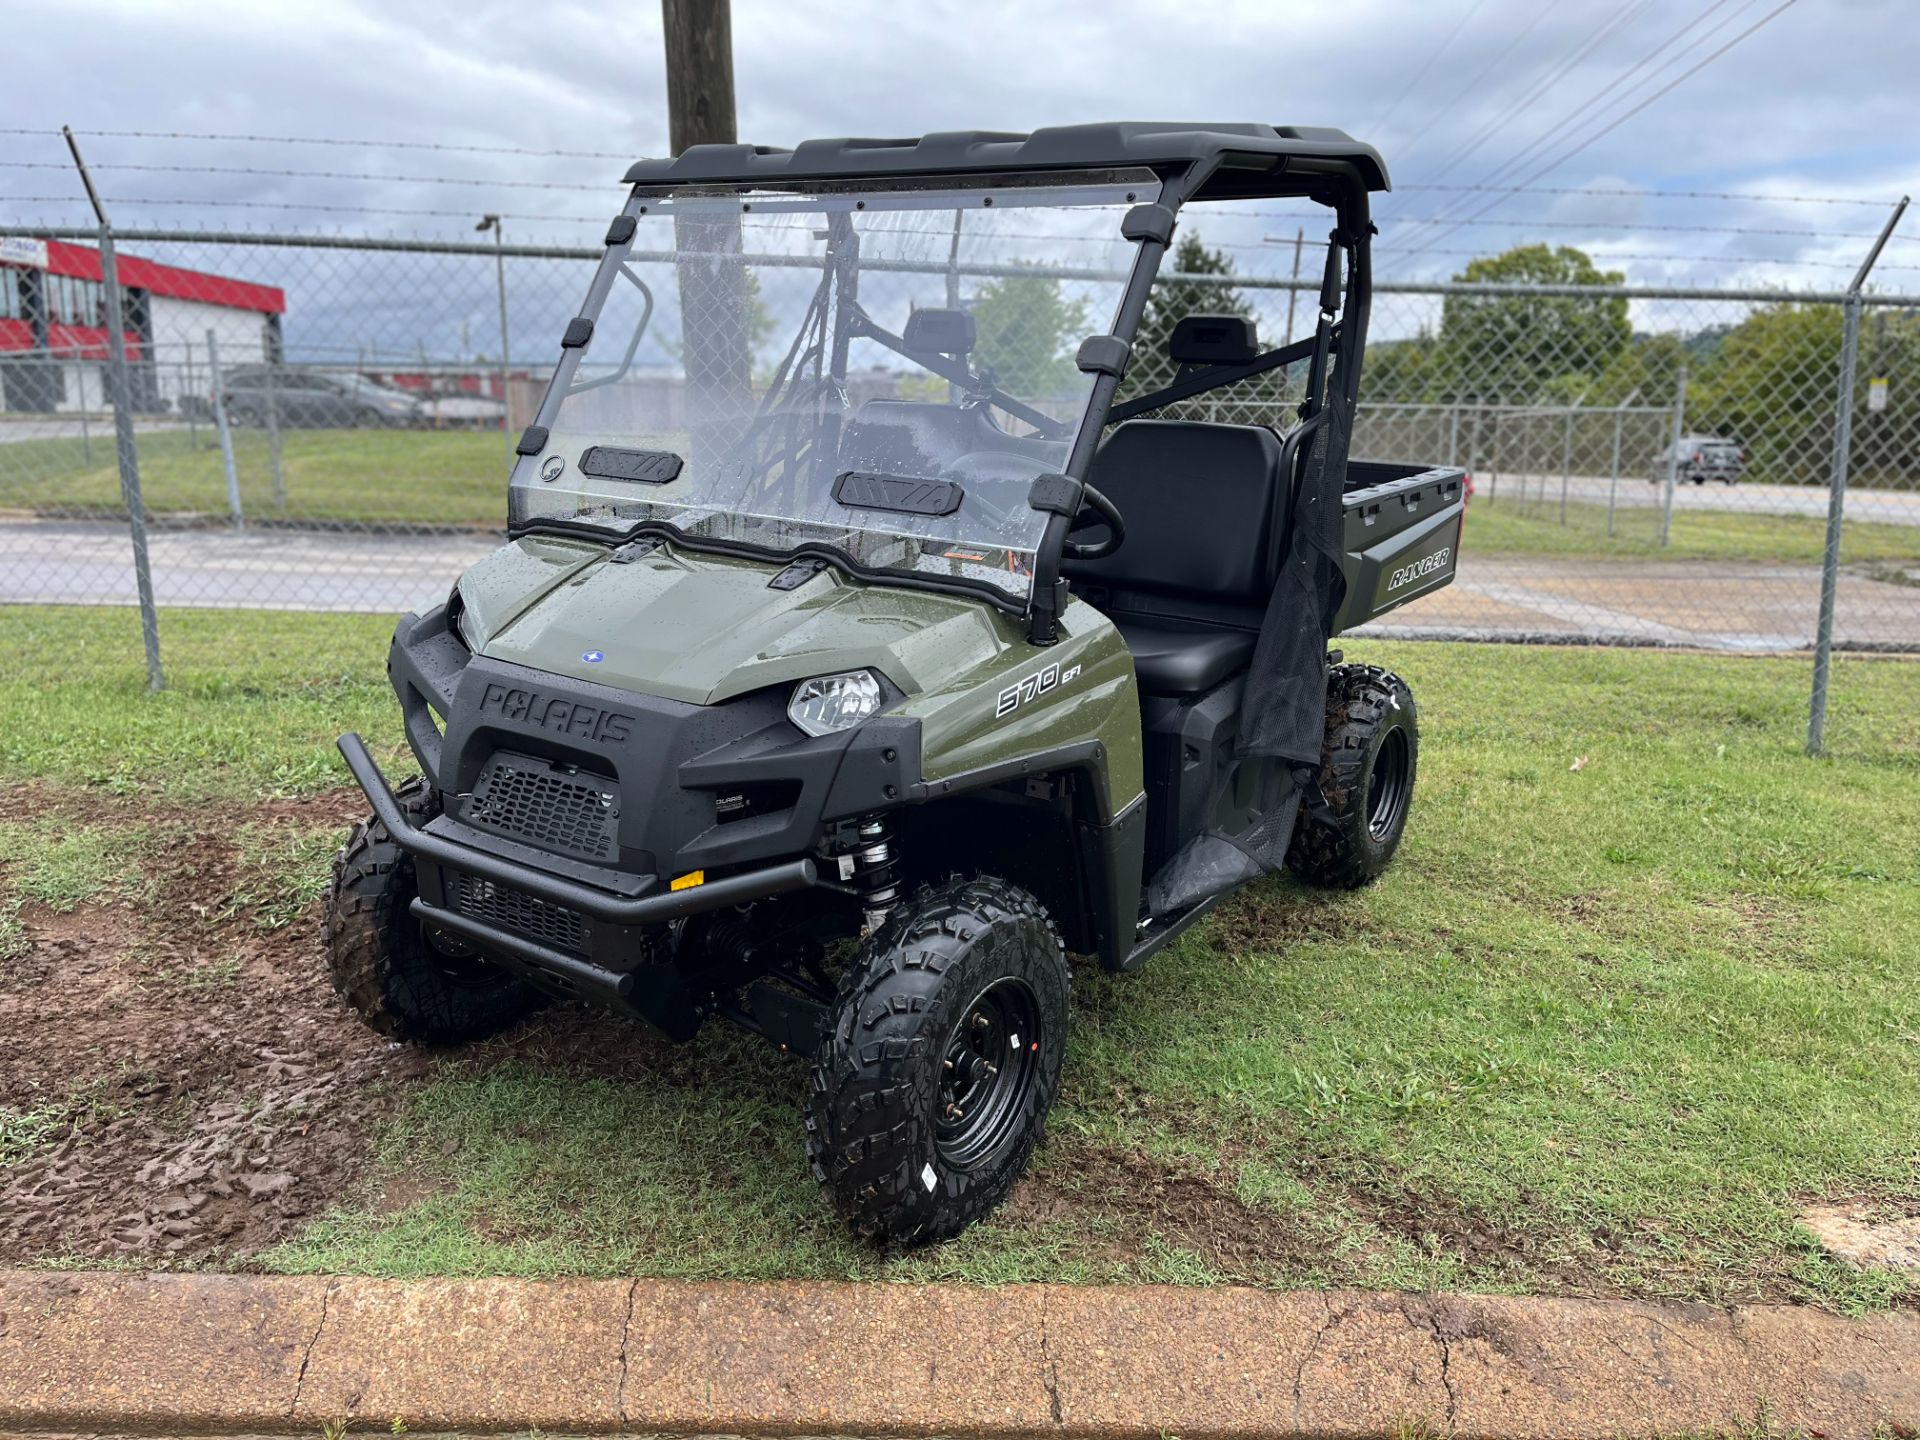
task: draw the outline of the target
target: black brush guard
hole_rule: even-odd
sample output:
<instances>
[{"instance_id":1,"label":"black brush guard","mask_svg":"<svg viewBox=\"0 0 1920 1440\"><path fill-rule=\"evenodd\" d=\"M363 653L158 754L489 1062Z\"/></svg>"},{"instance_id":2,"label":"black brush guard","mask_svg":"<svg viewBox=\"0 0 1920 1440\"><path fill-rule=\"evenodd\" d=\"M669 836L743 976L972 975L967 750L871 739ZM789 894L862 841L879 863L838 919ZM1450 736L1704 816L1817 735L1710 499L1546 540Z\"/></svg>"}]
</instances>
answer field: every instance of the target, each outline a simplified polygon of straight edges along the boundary
<instances>
[{"instance_id":1,"label":"black brush guard","mask_svg":"<svg viewBox=\"0 0 1920 1440\"><path fill-rule=\"evenodd\" d=\"M821 883L813 860L806 858L774 864L678 890L657 889L634 897L613 894L418 828L411 823L359 735L348 732L337 746L377 817L401 850L431 865L510 889L615 930L639 930L706 912L807 889ZM638 1014L679 1039L698 1024L674 973L658 966L619 970L418 897L409 908L422 924L471 944L507 968L547 988Z\"/></svg>"}]
</instances>

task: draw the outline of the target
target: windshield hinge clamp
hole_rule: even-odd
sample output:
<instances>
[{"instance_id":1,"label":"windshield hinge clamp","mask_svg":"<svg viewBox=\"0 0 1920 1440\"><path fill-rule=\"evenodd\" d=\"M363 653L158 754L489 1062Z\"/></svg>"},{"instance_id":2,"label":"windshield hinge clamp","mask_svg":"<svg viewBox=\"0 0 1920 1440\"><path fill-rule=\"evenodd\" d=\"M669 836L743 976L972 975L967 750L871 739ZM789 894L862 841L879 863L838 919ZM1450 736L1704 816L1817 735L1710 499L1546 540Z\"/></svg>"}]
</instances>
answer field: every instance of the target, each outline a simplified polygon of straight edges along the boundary
<instances>
[{"instance_id":1,"label":"windshield hinge clamp","mask_svg":"<svg viewBox=\"0 0 1920 1440\"><path fill-rule=\"evenodd\" d=\"M530 424L524 430L515 448L517 454L523 456L537 456L547 448L549 433L546 427L536 424Z\"/></svg>"},{"instance_id":2,"label":"windshield hinge clamp","mask_svg":"<svg viewBox=\"0 0 1920 1440\"><path fill-rule=\"evenodd\" d=\"M569 320L561 341L563 349L585 348L591 340L594 327L592 319L584 316L577 316Z\"/></svg>"},{"instance_id":3,"label":"windshield hinge clamp","mask_svg":"<svg viewBox=\"0 0 1920 1440\"><path fill-rule=\"evenodd\" d=\"M1094 335L1086 338L1079 347L1076 356L1076 367L1083 373L1108 375L1118 379L1124 377L1131 357L1131 345L1122 337L1111 335Z\"/></svg>"},{"instance_id":4,"label":"windshield hinge clamp","mask_svg":"<svg viewBox=\"0 0 1920 1440\"><path fill-rule=\"evenodd\" d=\"M827 568L829 562L819 557L808 557L793 562L771 578L766 587L773 590L788 591L796 589Z\"/></svg>"},{"instance_id":5,"label":"windshield hinge clamp","mask_svg":"<svg viewBox=\"0 0 1920 1440\"><path fill-rule=\"evenodd\" d=\"M1083 484L1064 474L1052 473L1036 477L1030 487L1028 501L1030 508L1072 519L1081 508Z\"/></svg>"},{"instance_id":6,"label":"windshield hinge clamp","mask_svg":"<svg viewBox=\"0 0 1920 1440\"><path fill-rule=\"evenodd\" d=\"M623 564L632 563L661 548L663 542L657 538L647 537L629 541L615 548L609 557L610 563Z\"/></svg>"}]
</instances>

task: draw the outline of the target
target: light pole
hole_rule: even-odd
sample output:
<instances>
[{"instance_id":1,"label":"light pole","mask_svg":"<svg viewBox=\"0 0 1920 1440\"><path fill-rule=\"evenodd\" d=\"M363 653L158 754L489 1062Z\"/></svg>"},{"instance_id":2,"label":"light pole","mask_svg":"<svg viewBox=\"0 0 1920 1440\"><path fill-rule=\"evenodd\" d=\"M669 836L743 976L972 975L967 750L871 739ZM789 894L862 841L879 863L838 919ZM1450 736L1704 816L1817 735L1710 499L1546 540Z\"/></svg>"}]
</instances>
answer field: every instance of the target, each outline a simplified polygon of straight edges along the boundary
<instances>
[{"instance_id":1,"label":"light pole","mask_svg":"<svg viewBox=\"0 0 1920 1440\"><path fill-rule=\"evenodd\" d=\"M483 233L491 229L496 241L496 267L500 352L499 364L501 397L503 408L502 429L512 439L507 298L504 267L504 243L501 216L489 212L476 226L476 231Z\"/></svg>"}]
</instances>

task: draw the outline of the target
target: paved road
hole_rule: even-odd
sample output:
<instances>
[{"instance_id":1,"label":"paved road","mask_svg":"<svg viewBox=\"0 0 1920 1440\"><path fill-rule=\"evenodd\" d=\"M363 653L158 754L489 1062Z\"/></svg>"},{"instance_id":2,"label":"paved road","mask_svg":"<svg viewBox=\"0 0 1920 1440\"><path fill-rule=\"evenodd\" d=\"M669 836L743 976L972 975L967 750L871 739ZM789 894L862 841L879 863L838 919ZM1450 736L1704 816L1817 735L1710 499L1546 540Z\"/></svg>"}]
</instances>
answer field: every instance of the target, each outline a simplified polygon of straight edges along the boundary
<instances>
[{"instance_id":1,"label":"paved road","mask_svg":"<svg viewBox=\"0 0 1920 1440\"><path fill-rule=\"evenodd\" d=\"M1721 512L1826 518L1829 492L1823 487L1742 483L1730 487L1719 483L1675 487L1675 512ZM1621 510L1659 510L1664 504L1665 485L1634 477L1622 477L1616 484L1604 476L1571 476L1564 482L1569 503L1606 508L1611 494L1614 505ZM1558 474L1491 473L1475 477L1476 503L1500 503L1522 497L1531 505L1558 506L1564 479ZM1920 526L1920 490L1850 489L1847 496L1846 519L1856 522ZM1644 518L1630 522L1644 529Z\"/></svg>"},{"instance_id":2,"label":"paved road","mask_svg":"<svg viewBox=\"0 0 1920 1440\"><path fill-rule=\"evenodd\" d=\"M0 419L0 445L31 440L56 439L81 439L85 434L113 436L114 422L112 414L96 413L90 416L84 426L78 414L55 415L42 419ZM190 428L185 420L136 420L136 434L145 434L184 430Z\"/></svg>"},{"instance_id":3,"label":"paved road","mask_svg":"<svg viewBox=\"0 0 1920 1440\"><path fill-rule=\"evenodd\" d=\"M427 607L444 599L458 574L500 542L490 536L376 536L259 528L240 533L227 530L152 530L149 535L150 564L157 601L163 605L397 613ZM115 523L0 521L0 603L130 604L135 595L130 544L125 528Z\"/></svg>"},{"instance_id":4,"label":"paved road","mask_svg":"<svg viewBox=\"0 0 1920 1440\"><path fill-rule=\"evenodd\" d=\"M1792 650L1812 644L1819 591L1817 567L1723 562L1474 555L1469 547L1455 584L1390 615L1373 633L1410 636L1561 639L1693 646L1734 651ZM162 605L399 613L441 601L461 572L498 542L488 535L383 536L260 530L155 530L149 539L156 593ZM108 522L0 521L0 603L126 604L134 598L130 551L124 529ZM1842 645L1920 650L1920 586L1848 572L1840 586L1835 637Z\"/></svg>"}]
</instances>

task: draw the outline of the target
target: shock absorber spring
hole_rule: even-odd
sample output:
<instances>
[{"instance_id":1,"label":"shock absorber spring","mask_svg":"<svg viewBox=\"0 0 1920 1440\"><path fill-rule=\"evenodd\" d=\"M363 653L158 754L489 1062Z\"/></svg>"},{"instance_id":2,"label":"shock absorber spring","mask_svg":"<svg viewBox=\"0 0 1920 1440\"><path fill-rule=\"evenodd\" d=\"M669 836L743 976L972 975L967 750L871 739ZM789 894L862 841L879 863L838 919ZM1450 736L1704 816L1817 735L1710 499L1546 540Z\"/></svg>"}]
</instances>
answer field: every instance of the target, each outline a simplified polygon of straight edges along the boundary
<instances>
[{"instance_id":1,"label":"shock absorber spring","mask_svg":"<svg viewBox=\"0 0 1920 1440\"><path fill-rule=\"evenodd\" d=\"M856 824L849 854L852 862L851 884L858 891L863 909L863 935L871 934L884 924L900 897L895 849L890 821L887 816L873 816Z\"/></svg>"}]
</instances>

